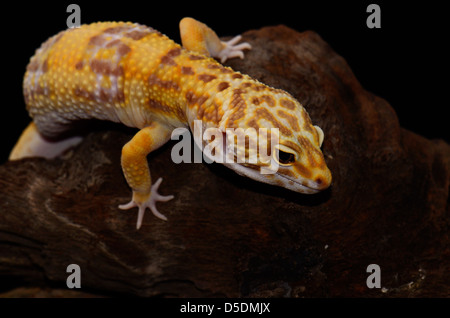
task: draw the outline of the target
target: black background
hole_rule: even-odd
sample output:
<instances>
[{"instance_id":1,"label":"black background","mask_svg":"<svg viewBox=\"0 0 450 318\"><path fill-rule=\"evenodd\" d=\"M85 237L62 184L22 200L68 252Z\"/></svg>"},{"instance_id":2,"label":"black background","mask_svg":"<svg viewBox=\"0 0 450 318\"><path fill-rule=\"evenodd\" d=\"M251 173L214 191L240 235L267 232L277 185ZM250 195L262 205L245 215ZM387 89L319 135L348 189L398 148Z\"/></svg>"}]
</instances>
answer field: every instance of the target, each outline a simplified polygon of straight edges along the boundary
<instances>
[{"instance_id":1,"label":"black background","mask_svg":"<svg viewBox=\"0 0 450 318\"><path fill-rule=\"evenodd\" d=\"M221 36L233 35L270 25L284 24L299 31L314 30L338 53L344 57L365 89L387 100L396 111L402 126L430 139L441 138L448 140L448 116L446 110L449 104L447 97L449 70L447 42L449 37L447 31L446 12L443 2L433 1L422 2L394 1L236 1L136 1L105 2L99 1L73 1L23 3L22 1L2 6L2 34L1 57L2 66L1 133L3 140L0 162L4 162L21 132L30 120L26 112L22 92L22 79L29 59L42 42L49 37L66 28L67 7L71 2L81 5L81 23L117 20L135 22L153 27L179 43L178 21L185 16L191 16L209 25ZM370 3L377 3L381 9L381 29L369 29L365 23L369 13L365 12Z\"/></svg>"}]
</instances>

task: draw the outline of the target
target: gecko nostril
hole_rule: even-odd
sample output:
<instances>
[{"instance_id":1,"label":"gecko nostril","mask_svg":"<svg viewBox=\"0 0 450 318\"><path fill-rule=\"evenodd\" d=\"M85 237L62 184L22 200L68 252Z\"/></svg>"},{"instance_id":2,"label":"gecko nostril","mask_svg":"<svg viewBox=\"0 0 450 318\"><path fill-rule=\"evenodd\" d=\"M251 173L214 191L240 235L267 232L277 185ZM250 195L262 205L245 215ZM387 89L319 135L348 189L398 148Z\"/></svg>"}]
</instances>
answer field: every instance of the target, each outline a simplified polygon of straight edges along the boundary
<instances>
[{"instance_id":1,"label":"gecko nostril","mask_svg":"<svg viewBox=\"0 0 450 318\"><path fill-rule=\"evenodd\" d=\"M326 174L325 176L322 175L317 177L314 180L315 184L315 188L319 190L323 190L329 187L331 182L331 180L327 178Z\"/></svg>"},{"instance_id":2,"label":"gecko nostril","mask_svg":"<svg viewBox=\"0 0 450 318\"><path fill-rule=\"evenodd\" d=\"M314 180L315 182L316 188L320 190L325 189L329 186L325 178L321 176L322 177L318 177Z\"/></svg>"}]
</instances>

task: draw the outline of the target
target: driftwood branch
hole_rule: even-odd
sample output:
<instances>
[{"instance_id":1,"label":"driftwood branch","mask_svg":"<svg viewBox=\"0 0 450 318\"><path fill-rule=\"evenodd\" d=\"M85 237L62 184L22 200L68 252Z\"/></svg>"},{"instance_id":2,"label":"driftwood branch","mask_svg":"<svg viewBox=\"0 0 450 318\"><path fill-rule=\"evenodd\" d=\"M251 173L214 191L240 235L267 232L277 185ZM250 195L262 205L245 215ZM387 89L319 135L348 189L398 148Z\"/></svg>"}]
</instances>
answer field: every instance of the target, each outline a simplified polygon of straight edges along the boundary
<instances>
[{"instance_id":1,"label":"driftwood branch","mask_svg":"<svg viewBox=\"0 0 450 318\"><path fill-rule=\"evenodd\" d=\"M136 211L121 211L117 206L128 201L131 193L122 174L120 163L121 146L132 137L133 132L126 130L99 131L88 135L82 143L63 157L54 160L30 159L5 163L0 168L0 278L12 287L24 284L65 288L68 264L78 264L82 272L82 290L143 296L215 296L312 297L359 296L366 297L449 296L450 290L449 205L450 146L442 141L431 141L401 128L395 113L387 102L363 89L342 57L338 55L314 32L299 33L282 26L246 32L243 38L254 46L245 60L231 60L229 65L270 85L287 90L305 105L314 123L325 131L323 151L333 175L333 187L320 194L307 196L244 179L218 164L175 164L170 160L171 143L150 155L149 160L154 180L163 176L162 194L175 194L175 199L159 205L159 210L169 218L167 223L147 213L140 231L135 230ZM382 289L369 289L366 285L368 264L378 264L382 271Z\"/></svg>"}]
</instances>

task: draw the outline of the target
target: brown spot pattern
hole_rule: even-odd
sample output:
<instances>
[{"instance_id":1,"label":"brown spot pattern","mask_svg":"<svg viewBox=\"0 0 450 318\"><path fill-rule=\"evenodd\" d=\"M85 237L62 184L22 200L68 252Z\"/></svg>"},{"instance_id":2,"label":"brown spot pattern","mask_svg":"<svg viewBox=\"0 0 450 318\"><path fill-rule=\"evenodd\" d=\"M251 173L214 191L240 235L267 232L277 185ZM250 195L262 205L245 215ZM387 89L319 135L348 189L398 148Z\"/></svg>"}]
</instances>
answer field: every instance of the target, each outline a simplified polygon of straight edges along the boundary
<instances>
[{"instance_id":1,"label":"brown spot pattern","mask_svg":"<svg viewBox=\"0 0 450 318\"><path fill-rule=\"evenodd\" d=\"M263 108L257 108L255 112L257 118L263 118L273 124L274 128L278 128L283 135L290 136L292 135L292 132L288 129L275 118L267 109Z\"/></svg>"},{"instance_id":2,"label":"brown spot pattern","mask_svg":"<svg viewBox=\"0 0 450 318\"><path fill-rule=\"evenodd\" d=\"M231 100L230 104L232 108L241 108L246 107L246 104L244 98L240 95L246 92L240 89L235 89L233 92L232 100Z\"/></svg>"},{"instance_id":3,"label":"brown spot pattern","mask_svg":"<svg viewBox=\"0 0 450 318\"><path fill-rule=\"evenodd\" d=\"M294 131L299 132L300 130L300 129L297 118L289 114L282 110L278 110L277 113L277 115L281 117L286 119L289 124Z\"/></svg>"},{"instance_id":4,"label":"brown spot pattern","mask_svg":"<svg viewBox=\"0 0 450 318\"><path fill-rule=\"evenodd\" d=\"M171 107L164 105L160 103L159 102L152 99L150 99L148 103L149 107L153 109L154 110L158 110L166 113L170 113L173 112Z\"/></svg>"},{"instance_id":5,"label":"brown spot pattern","mask_svg":"<svg viewBox=\"0 0 450 318\"><path fill-rule=\"evenodd\" d=\"M251 100L252 103L257 106L260 105L261 101L258 97L253 97Z\"/></svg>"},{"instance_id":6,"label":"brown spot pattern","mask_svg":"<svg viewBox=\"0 0 450 318\"><path fill-rule=\"evenodd\" d=\"M186 100L190 106L195 104L199 106L203 105L209 97L208 95L204 95L198 96L193 93L194 92L189 91L185 94Z\"/></svg>"},{"instance_id":7,"label":"brown spot pattern","mask_svg":"<svg viewBox=\"0 0 450 318\"><path fill-rule=\"evenodd\" d=\"M217 78L217 76L208 74L199 74L197 77L199 80L204 82L207 83Z\"/></svg>"},{"instance_id":8,"label":"brown spot pattern","mask_svg":"<svg viewBox=\"0 0 450 318\"><path fill-rule=\"evenodd\" d=\"M120 40L121 39L116 39L106 44L105 48L115 48L118 56L120 58L124 56L130 52L131 48ZM105 35L101 34L102 35L98 35L91 37L88 44L91 45L103 47L107 41Z\"/></svg>"},{"instance_id":9,"label":"brown spot pattern","mask_svg":"<svg viewBox=\"0 0 450 318\"><path fill-rule=\"evenodd\" d=\"M265 85L261 84L257 85L253 85L252 89L257 92L260 92L265 90L268 88Z\"/></svg>"},{"instance_id":10,"label":"brown spot pattern","mask_svg":"<svg viewBox=\"0 0 450 318\"><path fill-rule=\"evenodd\" d=\"M247 126L256 129L254 130L258 130L261 127L258 124L257 120L253 118L254 119L252 119L247 122ZM270 141L270 138L269 139Z\"/></svg>"},{"instance_id":11,"label":"brown spot pattern","mask_svg":"<svg viewBox=\"0 0 450 318\"><path fill-rule=\"evenodd\" d=\"M313 168L317 167L321 164L317 162L316 162L314 158L313 153L320 153L320 151L318 151L313 147L308 139L302 136L298 136L297 139L300 146L302 150L302 154L307 157L308 166L312 167Z\"/></svg>"},{"instance_id":12,"label":"brown spot pattern","mask_svg":"<svg viewBox=\"0 0 450 318\"><path fill-rule=\"evenodd\" d=\"M268 95L262 95L261 98L264 102L266 102L268 106L273 107L274 107L276 103L275 102L274 98L272 96Z\"/></svg>"},{"instance_id":13,"label":"brown spot pattern","mask_svg":"<svg viewBox=\"0 0 450 318\"><path fill-rule=\"evenodd\" d=\"M155 85L161 87L165 89L172 89L177 91L181 90L180 89L179 85L175 82L167 80L162 80L155 75L154 74L150 74L146 82L150 85Z\"/></svg>"},{"instance_id":14,"label":"brown spot pattern","mask_svg":"<svg viewBox=\"0 0 450 318\"><path fill-rule=\"evenodd\" d=\"M245 93L245 90L239 89L234 89L230 105L233 109L233 112L228 119L230 124L230 128L232 128L235 126L234 123L245 116L247 106L245 100L241 95L241 94Z\"/></svg>"},{"instance_id":15,"label":"brown spot pattern","mask_svg":"<svg viewBox=\"0 0 450 318\"><path fill-rule=\"evenodd\" d=\"M240 86L240 88L244 89L252 87L254 85L250 82L244 82L246 83L242 83Z\"/></svg>"},{"instance_id":16,"label":"brown spot pattern","mask_svg":"<svg viewBox=\"0 0 450 318\"><path fill-rule=\"evenodd\" d=\"M234 71L229 68L225 67L220 64L210 64L206 66L208 67L206 68L211 69L218 70L223 74L233 73Z\"/></svg>"},{"instance_id":17,"label":"brown spot pattern","mask_svg":"<svg viewBox=\"0 0 450 318\"><path fill-rule=\"evenodd\" d=\"M304 177L305 178L310 179L312 176L312 171L306 167L301 163L296 163L293 167L297 174L298 174Z\"/></svg>"},{"instance_id":18,"label":"brown spot pattern","mask_svg":"<svg viewBox=\"0 0 450 318\"><path fill-rule=\"evenodd\" d=\"M166 55L161 58L161 63L167 65L171 66L175 66L177 65L175 61L174 61L172 57Z\"/></svg>"},{"instance_id":19,"label":"brown spot pattern","mask_svg":"<svg viewBox=\"0 0 450 318\"><path fill-rule=\"evenodd\" d=\"M99 34L101 35L96 35L90 38L88 44L89 45L99 46L103 46L106 41L106 38L102 35L104 34Z\"/></svg>"},{"instance_id":20,"label":"brown spot pattern","mask_svg":"<svg viewBox=\"0 0 450 318\"><path fill-rule=\"evenodd\" d=\"M82 97L88 100L95 100L95 94L91 92L80 87L76 87L73 92L74 95L78 97Z\"/></svg>"},{"instance_id":21,"label":"brown spot pattern","mask_svg":"<svg viewBox=\"0 0 450 318\"><path fill-rule=\"evenodd\" d=\"M281 106L291 110L294 110L296 107L294 103L294 102L291 101L287 99L283 98L281 99L280 100L280 104Z\"/></svg>"},{"instance_id":22,"label":"brown spot pattern","mask_svg":"<svg viewBox=\"0 0 450 318\"><path fill-rule=\"evenodd\" d=\"M234 112L229 116L229 126L230 128L234 128L237 127L236 122L237 121L242 118L245 117L246 114L245 107L239 107L241 108L236 108Z\"/></svg>"},{"instance_id":23,"label":"brown spot pattern","mask_svg":"<svg viewBox=\"0 0 450 318\"><path fill-rule=\"evenodd\" d=\"M303 116L303 117L305 121L304 126L303 124L303 128L306 132L307 131L314 136L317 132L313 126L310 119L309 120L309 116Z\"/></svg>"},{"instance_id":24,"label":"brown spot pattern","mask_svg":"<svg viewBox=\"0 0 450 318\"><path fill-rule=\"evenodd\" d=\"M195 55L191 54L190 56L189 54L189 59L192 61L197 60L201 60L205 59L205 57L200 55Z\"/></svg>"},{"instance_id":25,"label":"brown spot pattern","mask_svg":"<svg viewBox=\"0 0 450 318\"><path fill-rule=\"evenodd\" d=\"M116 76L122 76L124 73L123 67L119 65L113 64L111 62L103 60L95 59L91 61L90 65L91 69L94 73L101 74L109 76L111 75Z\"/></svg>"},{"instance_id":26,"label":"brown spot pattern","mask_svg":"<svg viewBox=\"0 0 450 318\"><path fill-rule=\"evenodd\" d=\"M189 67L183 66L181 68L181 73L184 75L194 75L195 73L192 68L193 67Z\"/></svg>"},{"instance_id":27,"label":"brown spot pattern","mask_svg":"<svg viewBox=\"0 0 450 318\"><path fill-rule=\"evenodd\" d=\"M99 91L97 96L94 92L91 92L78 86L72 91L75 96L84 98L90 101L93 101L103 103L119 101L117 102L123 102L125 101L125 97L123 92L121 91L117 92L117 94L113 95L109 90L102 87L101 87Z\"/></svg>"},{"instance_id":28,"label":"brown spot pattern","mask_svg":"<svg viewBox=\"0 0 450 318\"><path fill-rule=\"evenodd\" d=\"M103 33L112 34L117 34L122 32L126 30L129 30L134 27L130 25L123 25L119 26L116 26L107 28L103 30Z\"/></svg>"},{"instance_id":29,"label":"brown spot pattern","mask_svg":"<svg viewBox=\"0 0 450 318\"><path fill-rule=\"evenodd\" d=\"M27 69L25 69L29 72L35 72L39 69L40 65L37 58L33 58L33 60L27 65Z\"/></svg>"},{"instance_id":30,"label":"brown spot pattern","mask_svg":"<svg viewBox=\"0 0 450 318\"><path fill-rule=\"evenodd\" d=\"M42 65L42 69L41 67L42 72L46 73L48 70L48 58L45 60L44 61Z\"/></svg>"},{"instance_id":31,"label":"brown spot pattern","mask_svg":"<svg viewBox=\"0 0 450 318\"><path fill-rule=\"evenodd\" d=\"M295 143L292 142L288 140L286 140L282 143L287 147L288 147L292 149L296 152L300 154L301 152L302 154L302 148L303 146L304 145L300 144L302 147L301 147Z\"/></svg>"},{"instance_id":32,"label":"brown spot pattern","mask_svg":"<svg viewBox=\"0 0 450 318\"><path fill-rule=\"evenodd\" d=\"M222 82L218 84L217 88L218 92L220 92L226 89L230 86L228 82Z\"/></svg>"},{"instance_id":33,"label":"brown spot pattern","mask_svg":"<svg viewBox=\"0 0 450 318\"><path fill-rule=\"evenodd\" d=\"M161 63L167 65L172 66L176 66L177 64L174 59L176 57L181 54L181 48L179 47L169 50L162 58L161 56Z\"/></svg>"},{"instance_id":34,"label":"brown spot pattern","mask_svg":"<svg viewBox=\"0 0 450 318\"><path fill-rule=\"evenodd\" d=\"M75 69L79 70L83 69L84 65L84 62L85 61L82 60L78 61L75 65Z\"/></svg>"},{"instance_id":35,"label":"brown spot pattern","mask_svg":"<svg viewBox=\"0 0 450 318\"><path fill-rule=\"evenodd\" d=\"M41 45L40 49L37 50L36 55L32 58L30 62L27 66L26 71L31 72L35 72L39 70L40 70L44 73L48 71L48 59L46 59L41 63L42 59L38 58L38 55L44 56L45 52L58 42L64 35L64 34L69 31L63 31L54 36L50 38L45 42Z\"/></svg>"},{"instance_id":36,"label":"brown spot pattern","mask_svg":"<svg viewBox=\"0 0 450 318\"><path fill-rule=\"evenodd\" d=\"M123 43L121 43L118 45L117 52L118 53L120 57L124 56L130 52L131 50L131 48L127 45Z\"/></svg>"},{"instance_id":37,"label":"brown spot pattern","mask_svg":"<svg viewBox=\"0 0 450 318\"><path fill-rule=\"evenodd\" d=\"M150 28L145 28L147 29L139 30L135 30L125 34L125 36L134 40L140 40L148 35L152 34L153 33L157 33L156 31Z\"/></svg>"},{"instance_id":38,"label":"brown spot pattern","mask_svg":"<svg viewBox=\"0 0 450 318\"><path fill-rule=\"evenodd\" d=\"M293 179L296 179L297 177L291 170L283 167L279 167L278 170L278 172Z\"/></svg>"},{"instance_id":39,"label":"brown spot pattern","mask_svg":"<svg viewBox=\"0 0 450 318\"><path fill-rule=\"evenodd\" d=\"M217 123L221 120L223 114L221 114L220 109L221 109L219 105L213 104L205 113L203 118L207 120L212 122Z\"/></svg>"},{"instance_id":40,"label":"brown spot pattern","mask_svg":"<svg viewBox=\"0 0 450 318\"><path fill-rule=\"evenodd\" d=\"M121 43L121 40L119 39L117 39L113 41L108 43L106 46L106 48L110 48L116 46L120 43Z\"/></svg>"},{"instance_id":41,"label":"brown spot pattern","mask_svg":"<svg viewBox=\"0 0 450 318\"><path fill-rule=\"evenodd\" d=\"M166 54L166 56L171 57L176 57L180 55L181 53L181 48L179 47L172 49Z\"/></svg>"},{"instance_id":42,"label":"brown spot pattern","mask_svg":"<svg viewBox=\"0 0 450 318\"><path fill-rule=\"evenodd\" d=\"M219 69L223 68L221 65L217 64L211 64L207 65L207 68L210 69Z\"/></svg>"}]
</instances>

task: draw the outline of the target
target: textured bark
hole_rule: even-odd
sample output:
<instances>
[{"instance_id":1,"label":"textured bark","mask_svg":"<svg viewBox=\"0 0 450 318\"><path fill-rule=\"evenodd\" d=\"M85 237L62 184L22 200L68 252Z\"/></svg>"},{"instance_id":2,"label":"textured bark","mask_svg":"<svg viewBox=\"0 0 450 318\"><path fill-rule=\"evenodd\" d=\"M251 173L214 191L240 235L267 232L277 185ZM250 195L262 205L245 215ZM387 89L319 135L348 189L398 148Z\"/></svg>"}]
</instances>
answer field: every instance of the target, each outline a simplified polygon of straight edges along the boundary
<instances>
[{"instance_id":1,"label":"textured bark","mask_svg":"<svg viewBox=\"0 0 450 318\"><path fill-rule=\"evenodd\" d=\"M0 278L12 286L16 283L65 288L67 265L74 263L81 266L83 291L107 294L114 293L143 296L190 296L337 297L414 297L450 295L450 254L448 193L450 180L450 146L442 141L431 141L402 128L392 107L385 101L362 88L344 59L338 55L314 32L299 33L282 25L245 33L243 38L254 46L244 60L230 60L228 65L269 85L287 90L304 104L312 119L325 133L323 151L333 176L333 186L325 192L314 195L304 195L248 180L217 164L174 164L170 157L172 142L151 154L149 160L153 180L163 176L161 194L175 194L173 201L158 204L159 210L170 219L164 222L147 213L141 230L135 231L137 209L122 211L116 206L128 202L131 193L122 174L120 163L121 146L132 137L134 130L113 128L90 133L79 146L56 160L32 159L4 163L0 168ZM366 285L368 264L380 265L382 289L369 289Z\"/></svg>"}]
</instances>

